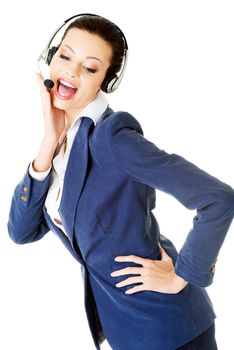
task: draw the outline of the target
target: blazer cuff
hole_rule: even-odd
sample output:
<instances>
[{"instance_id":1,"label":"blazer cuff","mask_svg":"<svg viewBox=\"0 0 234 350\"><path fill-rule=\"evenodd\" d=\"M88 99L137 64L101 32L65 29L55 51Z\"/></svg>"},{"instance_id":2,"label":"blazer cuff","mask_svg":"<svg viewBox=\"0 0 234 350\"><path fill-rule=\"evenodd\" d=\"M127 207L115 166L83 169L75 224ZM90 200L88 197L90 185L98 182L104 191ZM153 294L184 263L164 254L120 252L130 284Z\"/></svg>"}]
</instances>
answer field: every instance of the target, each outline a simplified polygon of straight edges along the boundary
<instances>
[{"instance_id":1,"label":"blazer cuff","mask_svg":"<svg viewBox=\"0 0 234 350\"><path fill-rule=\"evenodd\" d=\"M192 267L183 257L180 256L179 255L175 265L175 273L186 281L194 285L201 287L207 287L212 284L214 278L215 268L215 263L212 265L210 269L206 272L199 272Z\"/></svg>"},{"instance_id":2,"label":"blazer cuff","mask_svg":"<svg viewBox=\"0 0 234 350\"><path fill-rule=\"evenodd\" d=\"M29 175L34 179L39 180L37 181L42 181L46 179L46 178L50 172L51 170L51 165L50 167L47 171L41 172L36 172L33 168L33 162L31 162L29 166Z\"/></svg>"},{"instance_id":3,"label":"blazer cuff","mask_svg":"<svg viewBox=\"0 0 234 350\"><path fill-rule=\"evenodd\" d=\"M48 176L42 181L37 180L31 177L29 170L30 165L29 165L25 174L23 178L19 184L16 192L16 196L20 199L21 204L25 207L32 206L36 203L45 195L48 190L50 183L50 175L46 175Z\"/></svg>"}]
</instances>

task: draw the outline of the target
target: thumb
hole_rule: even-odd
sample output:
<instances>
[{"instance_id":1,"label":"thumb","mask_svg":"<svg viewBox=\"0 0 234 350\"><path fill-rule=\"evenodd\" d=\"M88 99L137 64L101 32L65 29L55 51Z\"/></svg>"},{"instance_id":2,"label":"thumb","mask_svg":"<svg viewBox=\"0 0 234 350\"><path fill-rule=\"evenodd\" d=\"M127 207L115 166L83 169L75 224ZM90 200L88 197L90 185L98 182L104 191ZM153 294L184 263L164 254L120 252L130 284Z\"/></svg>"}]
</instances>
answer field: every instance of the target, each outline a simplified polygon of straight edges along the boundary
<instances>
[{"instance_id":1,"label":"thumb","mask_svg":"<svg viewBox=\"0 0 234 350\"><path fill-rule=\"evenodd\" d=\"M44 84L44 79L42 75L40 73L36 72L35 75L39 88L40 96L41 94L42 102L45 98L48 103L50 97L50 93Z\"/></svg>"},{"instance_id":2,"label":"thumb","mask_svg":"<svg viewBox=\"0 0 234 350\"><path fill-rule=\"evenodd\" d=\"M159 244L160 251L162 258L162 260L170 260L171 259L170 256L169 256L161 245L159 242Z\"/></svg>"},{"instance_id":3,"label":"thumb","mask_svg":"<svg viewBox=\"0 0 234 350\"><path fill-rule=\"evenodd\" d=\"M39 72L35 72L35 76L38 82L43 82L43 78L41 74Z\"/></svg>"},{"instance_id":4,"label":"thumb","mask_svg":"<svg viewBox=\"0 0 234 350\"><path fill-rule=\"evenodd\" d=\"M43 81L44 83L44 80L41 74L37 72L36 71L35 75L37 82L39 86L41 92L46 89L45 88Z\"/></svg>"}]
</instances>

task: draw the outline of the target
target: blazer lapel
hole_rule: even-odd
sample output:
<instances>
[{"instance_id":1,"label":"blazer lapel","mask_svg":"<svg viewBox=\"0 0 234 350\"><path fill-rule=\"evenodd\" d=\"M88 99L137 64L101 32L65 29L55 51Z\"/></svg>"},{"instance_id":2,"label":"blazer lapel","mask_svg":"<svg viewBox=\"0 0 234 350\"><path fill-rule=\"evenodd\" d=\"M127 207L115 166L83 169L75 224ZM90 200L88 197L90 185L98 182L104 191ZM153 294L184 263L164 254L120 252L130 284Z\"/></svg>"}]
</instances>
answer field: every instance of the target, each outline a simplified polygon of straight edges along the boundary
<instances>
[{"instance_id":1,"label":"blazer lapel","mask_svg":"<svg viewBox=\"0 0 234 350\"><path fill-rule=\"evenodd\" d=\"M83 117L81 124L78 130L73 143L67 166L64 179L64 184L62 197L59 212L63 225L68 236L73 243L73 234L75 217L77 206L79 199L84 183L87 171L89 150L88 147L88 134L92 124L94 125L93 120L88 117Z\"/></svg>"}]
</instances>

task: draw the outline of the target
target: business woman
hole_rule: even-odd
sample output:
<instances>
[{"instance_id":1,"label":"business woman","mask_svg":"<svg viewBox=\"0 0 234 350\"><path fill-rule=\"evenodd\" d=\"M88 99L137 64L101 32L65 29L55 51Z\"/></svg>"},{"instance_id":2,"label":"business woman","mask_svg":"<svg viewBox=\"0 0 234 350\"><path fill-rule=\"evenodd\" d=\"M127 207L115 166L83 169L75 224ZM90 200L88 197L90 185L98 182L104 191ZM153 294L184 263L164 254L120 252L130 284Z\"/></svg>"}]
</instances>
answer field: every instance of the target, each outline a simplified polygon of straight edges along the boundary
<instances>
[{"instance_id":1,"label":"business woman","mask_svg":"<svg viewBox=\"0 0 234 350\"><path fill-rule=\"evenodd\" d=\"M8 226L10 236L18 245L39 240L50 230L56 234L81 266L85 292L85 305L90 328L97 350L105 337L113 350L164 350L187 349L212 350L217 349L214 327L215 313L205 288L213 282L216 259L234 215L234 192L232 188L176 154L169 154L144 137L142 127L134 117L125 111L114 112L109 106L104 92L115 91L123 77L127 59L127 42L121 30L107 19L94 15L83 14L71 19L59 45L54 47L52 39L43 56L50 68L50 81L45 82L41 75L37 76L40 88L44 121L44 131L40 149L34 161L30 163L22 180L15 189L10 210ZM188 209L198 209L190 231L181 250L177 252L172 243L161 234L153 210L155 206L155 189L171 194Z\"/></svg>"}]
</instances>

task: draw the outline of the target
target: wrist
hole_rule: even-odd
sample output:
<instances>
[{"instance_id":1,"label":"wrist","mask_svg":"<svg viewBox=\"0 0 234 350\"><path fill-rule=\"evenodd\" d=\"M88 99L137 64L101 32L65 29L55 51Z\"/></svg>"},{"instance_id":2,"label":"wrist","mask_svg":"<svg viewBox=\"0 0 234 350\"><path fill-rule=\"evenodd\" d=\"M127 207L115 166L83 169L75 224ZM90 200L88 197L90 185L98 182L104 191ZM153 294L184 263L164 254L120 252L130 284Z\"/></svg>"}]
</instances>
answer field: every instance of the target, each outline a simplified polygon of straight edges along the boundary
<instances>
[{"instance_id":1,"label":"wrist","mask_svg":"<svg viewBox=\"0 0 234 350\"><path fill-rule=\"evenodd\" d=\"M53 158L55 153L56 148L58 144L58 143L50 139L43 138L38 154L32 165L34 171L37 172L42 172L49 171L47 170L51 167Z\"/></svg>"},{"instance_id":2,"label":"wrist","mask_svg":"<svg viewBox=\"0 0 234 350\"><path fill-rule=\"evenodd\" d=\"M173 287L174 293L178 293L182 290L187 286L189 282L184 280L184 279L175 273L174 272L173 281Z\"/></svg>"},{"instance_id":3,"label":"wrist","mask_svg":"<svg viewBox=\"0 0 234 350\"><path fill-rule=\"evenodd\" d=\"M46 136L46 135L42 138L41 145L42 147L46 147L47 149L52 150L52 151L56 149L57 146L59 141L57 139L50 136Z\"/></svg>"},{"instance_id":4,"label":"wrist","mask_svg":"<svg viewBox=\"0 0 234 350\"><path fill-rule=\"evenodd\" d=\"M39 175L37 174L40 174L39 177L46 177L47 173L49 172L51 168L51 163L48 167L47 164L39 164L41 163L36 160L38 159L35 159L31 164L30 171L32 176L34 177Z\"/></svg>"}]
</instances>

